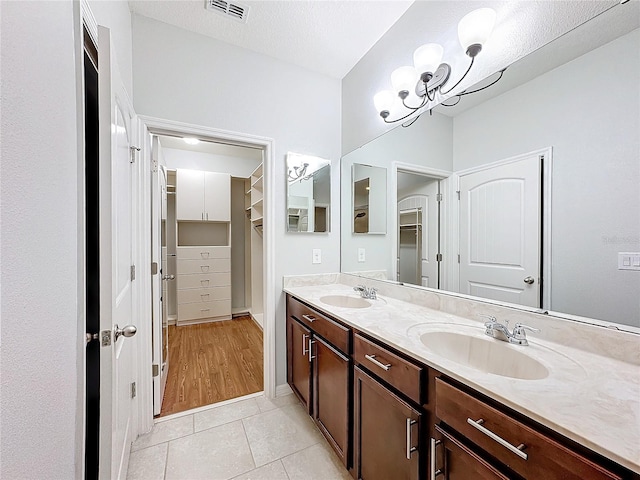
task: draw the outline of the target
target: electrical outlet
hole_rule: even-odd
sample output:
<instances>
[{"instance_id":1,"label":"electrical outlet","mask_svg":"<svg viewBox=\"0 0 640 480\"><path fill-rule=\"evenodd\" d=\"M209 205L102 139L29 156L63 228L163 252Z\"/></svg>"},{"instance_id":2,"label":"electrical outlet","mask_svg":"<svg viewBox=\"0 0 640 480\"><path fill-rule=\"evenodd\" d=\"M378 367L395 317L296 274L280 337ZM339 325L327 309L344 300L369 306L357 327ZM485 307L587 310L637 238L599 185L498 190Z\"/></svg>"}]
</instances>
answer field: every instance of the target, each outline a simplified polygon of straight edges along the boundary
<instances>
[{"instance_id":1,"label":"electrical outlet","mask_svg":"<svg viewBox=\"0 0 640 480\"><path fill-rule=\"evenodd\" d=\"M358 248L358 262L365 262L366 260L365 249L363 248Z\"/></svg>"},{"instance_id":2,"label":"electrical outlet","mask_svg":"<svg viewBox=\"0 0 640 480\"><path fill-rule=\"evenodd\" d=\"M312 263L315 264L320 264L321 262L321 249L313 249L312 252Z\"/></svg>"},{"instance_id":3,"label":"electrical outlet","mask_svg":"<svg viewBox=\"0 0 640 480\"><path fill-rule=\"evenodd\" d=\"M618 252L618 270L635 270L640 271L640 252Z\"/></svg>"}]
</instances>

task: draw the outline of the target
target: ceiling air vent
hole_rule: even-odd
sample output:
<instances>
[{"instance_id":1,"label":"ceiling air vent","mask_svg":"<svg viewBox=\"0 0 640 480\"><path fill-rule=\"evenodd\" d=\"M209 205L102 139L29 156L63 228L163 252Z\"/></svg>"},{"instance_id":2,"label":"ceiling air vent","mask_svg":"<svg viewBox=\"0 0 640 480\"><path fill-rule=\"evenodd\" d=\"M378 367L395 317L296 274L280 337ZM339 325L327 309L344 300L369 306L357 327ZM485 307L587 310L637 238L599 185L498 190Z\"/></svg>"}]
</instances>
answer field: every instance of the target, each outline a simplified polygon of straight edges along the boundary
<instances>
[{"instance_id":1,"label":"ceiling air vent","mask_svg":"<svg viewBox=\"0 0 640 480\"><path fill-rule=\"evenodd\" d=\"M246 23L248 18L249 8L250 7L230 2L223 0L206 0L205 7L207 10L215 12L240 22Z\"/></svg>"}]
</instances>

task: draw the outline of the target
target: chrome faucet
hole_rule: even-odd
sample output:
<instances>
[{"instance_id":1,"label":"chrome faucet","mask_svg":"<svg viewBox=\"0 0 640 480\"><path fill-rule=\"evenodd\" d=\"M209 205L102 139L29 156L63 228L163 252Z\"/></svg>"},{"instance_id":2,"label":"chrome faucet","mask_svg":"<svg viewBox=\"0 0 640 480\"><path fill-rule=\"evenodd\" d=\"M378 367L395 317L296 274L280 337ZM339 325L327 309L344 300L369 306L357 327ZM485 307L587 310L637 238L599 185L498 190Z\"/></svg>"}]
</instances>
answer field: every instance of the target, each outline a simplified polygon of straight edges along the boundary
<instances>
[{"instance_id":1,"label":"chrome faucet","mask_svg":"<svg viewBox=\"0 0 640 480\"><path fill-rule=\"evenodd\" d=\"M359 285L352 288L356 291L359 292L361 297L363 298L375 300L377 299L377 289L373 287L369 288L363 285Z\"/></svg>"},{"instance_id":2,"label":"chrome faucet","mask_svg":"<svg viewBox=\"0 0 640 480\"><path fill-rule=\"evenodd\" d=\"M537 333L541 330L519 323L516 323L512 332L509 331L508 322L506 320L504 324L498 322L495 316L489 315L479 315L488 319L485 323L485 334L494 338L514 344L524 346L529 345L526 335L526 330Z\"/></svg>"}]
</instances>

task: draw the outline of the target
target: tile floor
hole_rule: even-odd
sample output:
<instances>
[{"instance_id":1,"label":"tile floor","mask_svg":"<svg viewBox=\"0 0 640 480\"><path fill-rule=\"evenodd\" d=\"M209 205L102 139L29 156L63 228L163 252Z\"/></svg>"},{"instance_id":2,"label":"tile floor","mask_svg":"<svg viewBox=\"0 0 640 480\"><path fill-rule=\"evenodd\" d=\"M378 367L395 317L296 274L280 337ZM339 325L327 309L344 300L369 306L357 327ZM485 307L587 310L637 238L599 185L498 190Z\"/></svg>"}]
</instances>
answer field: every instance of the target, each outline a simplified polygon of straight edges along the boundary
<instances>
[{"instance_id":1,"label":"tile floor","mask_svg":"<svg viewBox=\"0 0 640 480\"><path fill-rule=\"evenodd\" d=\"M175 418L163 419L156 423L151 433L142 436L133 444L128 473L128 480L196 480L200 479L219 480L351 480L351 478L294 395L290 394L270 401L262 396L246 399Z\"/></svg>"}]
</instances>

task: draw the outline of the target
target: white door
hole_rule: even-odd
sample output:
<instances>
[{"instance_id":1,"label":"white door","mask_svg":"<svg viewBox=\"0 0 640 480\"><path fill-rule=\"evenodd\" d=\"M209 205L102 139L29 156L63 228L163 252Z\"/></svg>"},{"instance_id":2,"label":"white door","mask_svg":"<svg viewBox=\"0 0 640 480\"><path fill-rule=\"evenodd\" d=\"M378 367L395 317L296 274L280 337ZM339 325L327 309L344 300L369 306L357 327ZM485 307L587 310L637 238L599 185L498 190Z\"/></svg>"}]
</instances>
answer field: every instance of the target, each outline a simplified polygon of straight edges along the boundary
<instances>
[{"instance_id":1,"label":"white door","mask_svg":"<svg viewBox=\"0 0 640 480\"><path fill-rule=\"evenodd\" d=\"M230 188L231 182L231 177L229 174L210 172L204 172L204 177L205 193L204 202L205 220L213 221L226 222L230 222L230 202L231 192Z\"/></svg>"},{"instance_id":2,"label":"white door","mask_svg":"<svg viewBox=\"0 0 640 480\"><path fill-rule=\"evenodd\" d=\"M540 308L541 222L541 161L537 153L515 161L460 176L460 292L491 299Z\"/></svg>"},{"instance_id":3,"label":"white door","mask_svg":"<svg viewBox=\"0 0 640 480\"><path fill-rule=\"evenodd\" d=\"M204 199L205 193L204 172L196 170L177 169L177 175L176 190L177 194L176 203L176 217L178 221L183 220L191 220L200 221L205 220L204 213Z\"/></svg>"},{"instance_id":4,"label":"white door","mask_svg":"<svg viewBox=\"0 0 640 480\"><path fill-rule=\"evenodd\" d=\"M152 227L152 261L158 265L157 270L152 279L152 305L153 369L153 405L154 415L160 414L169 364L167 338L168 319L166 303L167 293L167 283L170 279L167 260L166 232L167 226L167 202L166 173L164 168L159 161L159 145L158 138L154 135L153 140L152 154L153 158L152 179L151 223Z\"/></svg>"},{"instance_id":5,"label":"white door","mask_svg":"<svg viewBox=\"0 0 640 480\"><path fill-rule=\"evenodd\" d=\"M99 169L100 239L100 318L102 347L100 357L100 443L99 474L102 479L126 477L131 442L134 438L132 385L136 378L136 338L126 338L135 333L133 316L135 299L132 270L134 259L134 186L136 182L134 165L130 162L135 116L120 78L113 52L109 29L99 26L99 73L100 165ZM111 337L108 345L104 345L105 332L109 332Z\"/></svg>"}]
</instances>

